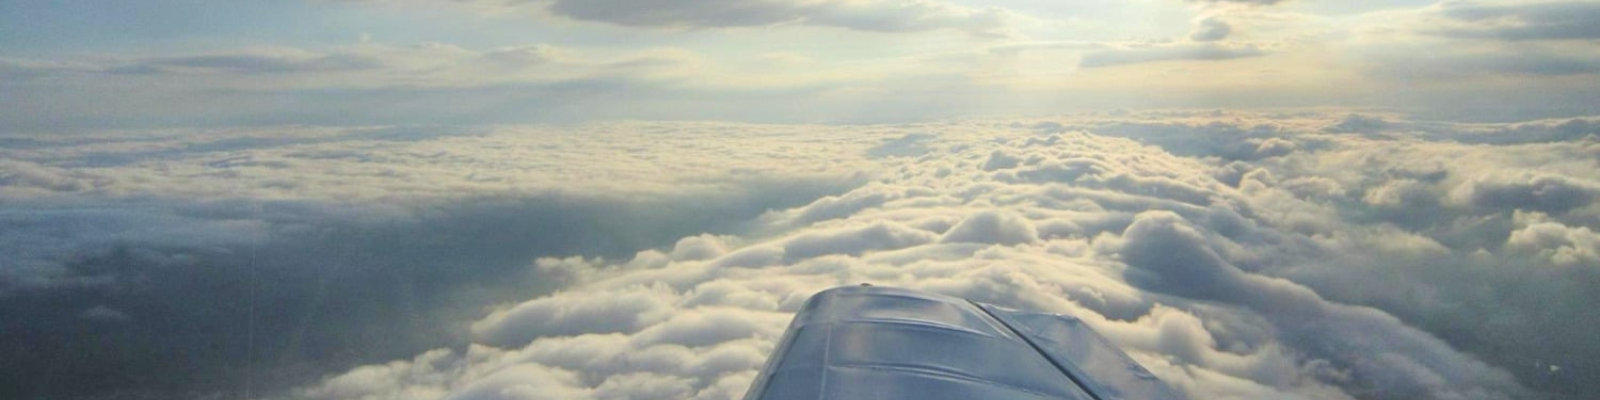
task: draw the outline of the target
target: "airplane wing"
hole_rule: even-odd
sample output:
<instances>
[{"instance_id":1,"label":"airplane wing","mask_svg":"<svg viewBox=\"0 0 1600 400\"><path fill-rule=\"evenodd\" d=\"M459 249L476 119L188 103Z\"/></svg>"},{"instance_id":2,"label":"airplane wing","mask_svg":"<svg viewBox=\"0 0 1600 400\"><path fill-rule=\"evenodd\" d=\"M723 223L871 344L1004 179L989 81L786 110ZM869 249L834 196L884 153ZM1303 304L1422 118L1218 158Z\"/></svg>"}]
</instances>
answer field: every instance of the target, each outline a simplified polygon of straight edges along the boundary
<instances>
[{"instance_id":1,"label":"airplane wing","mask_svg":"<svg viewBox=\"0 0 1600 400\"><path fill-rule=\"evenodd\" d=\"M1082 322L1070 316L1016 311L942 295L886 287L854 286L829 289L813 296L797 314L744 400L854 399L959 400L985 399L1154 400L1182 399L1180 395Z\"/></svg>"}]
</instances>

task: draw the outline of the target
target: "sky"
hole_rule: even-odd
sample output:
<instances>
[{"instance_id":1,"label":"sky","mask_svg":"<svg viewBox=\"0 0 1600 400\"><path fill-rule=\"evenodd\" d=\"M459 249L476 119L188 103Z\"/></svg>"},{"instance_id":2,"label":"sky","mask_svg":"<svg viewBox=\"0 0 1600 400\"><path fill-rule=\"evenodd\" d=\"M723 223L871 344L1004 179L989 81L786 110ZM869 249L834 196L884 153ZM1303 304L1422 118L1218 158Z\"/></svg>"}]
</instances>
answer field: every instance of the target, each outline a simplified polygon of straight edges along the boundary
<instances>
[{"instance_id":1,"label":"sky","mask_svg":"<svg viewBox=\"0 0 1600 400\"><path fill-rule=\"evenodd\" d=\"M1600 310L1600 143L1600 1L1044 0L295 0L271 2L172 0L84 1L0 1L0 333L1 399L739 399L806 297L829 287L865 283L931 291L998 305L1078 316L1184 395L1197 399L1575 399L1600 390Z\"/></svg>"},{"instance_id":2,"label":"sky","mask_svg":"<svg viewBox=\"0 0 1600 400\"><path fill-rule=\"evenodd\" d=\"M156 0L70 2L14 0L0 6L0 76L4 78L3 130L59 133L92 128L309 124L480 123L568 122L623 119L830 123L910 122L954 117L1046 114L1065 109L1254 107L1382 107L1494 122L1594 114L1597 69L1593 2L1098 0L1062 1L813 0L543 1L312 0L271 2Z\"/></svg>"}]
</instances>

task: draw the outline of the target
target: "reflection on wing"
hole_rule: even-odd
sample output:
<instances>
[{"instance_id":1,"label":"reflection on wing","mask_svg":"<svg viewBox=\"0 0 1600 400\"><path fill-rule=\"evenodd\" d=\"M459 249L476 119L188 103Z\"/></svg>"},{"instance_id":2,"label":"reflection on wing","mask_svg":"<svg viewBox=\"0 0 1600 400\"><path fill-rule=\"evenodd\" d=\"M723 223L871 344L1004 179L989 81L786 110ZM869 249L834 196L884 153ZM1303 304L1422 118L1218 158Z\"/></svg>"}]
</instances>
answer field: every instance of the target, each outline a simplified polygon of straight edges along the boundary
<instances>
[{"instance_id":1,"label":"reflection on wing","mask_svg":"<svg viewBox=\"0 0 1600 400\"><path fill-rule=\"evenodd\" d=\"M1182 398L1113 345L1074 317L1016 311L945 296L900 289L863 286L834 288L815 295L798 314L744 399L748 400L835 399L980 399L1161 400Z\"/></svg>"}]
</instances>

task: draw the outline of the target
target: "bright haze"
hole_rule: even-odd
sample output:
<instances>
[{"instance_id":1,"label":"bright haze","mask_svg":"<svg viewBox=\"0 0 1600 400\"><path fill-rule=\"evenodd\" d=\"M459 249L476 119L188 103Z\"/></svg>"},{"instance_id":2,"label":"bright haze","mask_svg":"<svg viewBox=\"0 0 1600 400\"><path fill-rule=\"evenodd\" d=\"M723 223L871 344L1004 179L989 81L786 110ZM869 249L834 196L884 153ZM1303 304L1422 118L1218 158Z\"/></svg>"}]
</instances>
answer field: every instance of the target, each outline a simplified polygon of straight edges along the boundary
<instances>
[{"instance_id":1,"label":"bright haze","mask_svg":"<svg viewBox=\"0 0 1600 400\"><path fill-rule=\"evenodd\" d=\"M866 282L942 293L1008 307L1076 315L1175 388L1193 399L1580 399L1600 391L1600 79L1600 1L1163 0L494 0L72 1L0 1L0 399L738 399L805 298L825 288Z\"/></svg>"}]
</instances>

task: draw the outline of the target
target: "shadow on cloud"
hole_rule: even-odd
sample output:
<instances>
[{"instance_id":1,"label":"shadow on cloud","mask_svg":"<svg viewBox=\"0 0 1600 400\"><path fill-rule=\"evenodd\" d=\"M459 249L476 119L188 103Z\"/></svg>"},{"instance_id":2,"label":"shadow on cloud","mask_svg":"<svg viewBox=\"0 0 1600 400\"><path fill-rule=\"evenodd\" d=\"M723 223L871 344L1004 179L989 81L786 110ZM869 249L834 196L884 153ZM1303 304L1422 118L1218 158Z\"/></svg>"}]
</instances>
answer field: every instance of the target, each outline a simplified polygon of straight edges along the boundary
<instances>
[{"instance_id":1,"label":"shadow on cloud","mask_svg":"<svg viewBox=\"0 0 1600 400\"><path fill-rule=\"evenodd\" d=\"M216 220L258 219L267 225L264 236L211 243L179 240L86 242L77 247L60 271L44 277L15 277L0 282L0 351L8 355L0 370L4 381L26 383L0 388L0 398L206 398L269 394L351 366L401 357L464 340L466 331L458 322L475 318L497 303L527 298L560 288L572 277L540 272L533 259L579 255L620 258L702 232L740 233L745 221L769 210L846 189L848 183L818 180L755 182L724 192L646 200L609 200L551 195L487 197L424 207L402 217L369 218L316 204L258 204L244 200L197 204L171 199L158 213L201 214ZM73 223L70 210L36 210L35 216L7 218L42 225ZM173 223L174 218L157 216L143 221L152 224Z\"/></svg>"}]
</instances>

